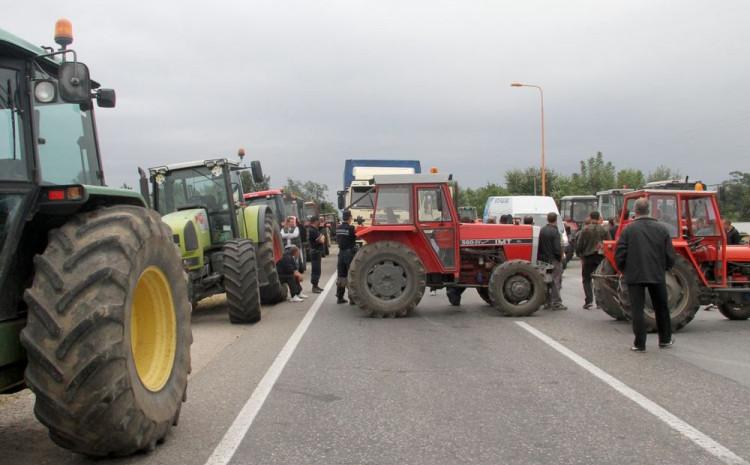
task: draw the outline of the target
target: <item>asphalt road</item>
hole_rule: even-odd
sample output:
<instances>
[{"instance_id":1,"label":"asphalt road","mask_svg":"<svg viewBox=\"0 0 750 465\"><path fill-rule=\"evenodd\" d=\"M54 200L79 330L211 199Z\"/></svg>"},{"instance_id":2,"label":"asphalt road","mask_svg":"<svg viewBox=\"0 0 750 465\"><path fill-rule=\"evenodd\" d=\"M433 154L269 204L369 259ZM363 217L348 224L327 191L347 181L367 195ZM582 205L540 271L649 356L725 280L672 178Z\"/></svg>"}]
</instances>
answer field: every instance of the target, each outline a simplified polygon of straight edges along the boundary
<instances>
[{"instance_id":1,"label":"asphalt road","mask_svg":"<svg viewBox=\"0 0 750 465\"><path fill-rule=\"evenodd\" d=\"M676 347L659 351L655 337L649 337L647 354L631 354L632 335L628 323L616 322L599 310L583 311L579 264L575 261L565 274L563 297L569 311L541 311L526 319L502 318L472 291L465 292L462 307L450 307L442 291L436 296L426 295L410 319L365 319L350 305L337 305L332 291L328 293L267 397L261 397L257 414L234 451L230 464L517 464L729 463L716 457L723 450L750 462L750 322L729 322L716 312L702 311L690 325L676 335ZM310 307L314 305L312 297L302 304L285 303L264 310L262 323L251 326L232 326L227 320L220 297L203 303L194 314L193 372L180 424L156 451L106 463L126 464L205 464L255 390ZM33 395L25 391L0 401L0 464L79 464L95 462L56 448L32 416ZM607 374L680 420L669 424L582 367L518 323L523 322ZM324 283L335 267L335 257L324 259ZM705 436L720 448L705 444Z\"/></svg>"}]
</instances>

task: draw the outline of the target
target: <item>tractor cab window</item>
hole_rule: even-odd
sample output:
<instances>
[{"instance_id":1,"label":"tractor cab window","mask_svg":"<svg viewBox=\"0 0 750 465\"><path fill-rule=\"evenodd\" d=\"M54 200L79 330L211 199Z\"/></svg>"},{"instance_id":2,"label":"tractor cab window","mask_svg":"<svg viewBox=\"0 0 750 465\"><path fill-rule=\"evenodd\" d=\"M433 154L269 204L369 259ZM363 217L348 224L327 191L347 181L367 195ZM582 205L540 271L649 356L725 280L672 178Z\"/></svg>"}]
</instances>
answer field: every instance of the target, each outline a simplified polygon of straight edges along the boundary
<instances>
[{"instance_id":1,"label":"tractor cab window","mask_svg":"<svg viewBox=\"0 0 750 465\"><path fill-rule=\"evenodd\" d=\"M721 234L718 228L719 226L717 222L715 213L711 199L705 196L700 198L693 198L688 200L688 204L690 215L690 224L692 232L694 236L717 236Z\"/></svg>"},{"instance_id":2,"label":"tractor cab window","mask_svg":"<svg viewBox=\"0 0 750 465\"><path fill-rule=\"evenodd\" d=\"M94 135L93 116L90 109L84 109L79 104L53 103L51 104L36 104L35 109L35 117L38 122L38 137L37 141L42 181L46 184L67 184L76 183L94 185L102 185L101 174Z\"/></svg>"},{"instance_id":3,"label":"tractor cab window","mask_svg":"<svg viewBox=\"0 0 750 465\"><path fill-rule=\"evenodd\" d=\"M411 203L411 186L397 185L381 185L378 189L375 213L374 222L378 224L412 224Z\"/></svg>"},{"instance_id":4,"label":"tractor cab window","mask_svg":"<svg viewBox=\"0 0 750 465\"><path fill-rule=\"evenodd\" d=\"M669 232L671 237L679 237L680 228L678 219L677 200L675 195L653 195L649 197L651 216L656 219L666 227Z\"/></svg>"},{"instance_id":5,"label":"tractor cab window","mask_svg":"<svg viewBox=\"0 0 750 465\"><path fill-rule=\"evenodd\" d=\"M21 96L18 87L18 71L0 67L0 180L27 180L28 174L24 150L25 144L23 126L25 120L20 109Z\"/></svg>"},{"instance_id":6,"label":"tractor cab window","mask_svg":"<svg viewBox=\"0 0 750 465\"><path fill-rule=\"evenodd\" d=\"M447 202L446 203L441 188L431 188L427 189L423 188L418 190L418 216L419 222L447 222L451 221L451 217Z\"/></svg>"},{"instance_id":7,"label":"tractor cab window","mask_svg":"<svg viewBox=\"0 0 750 465\"><path fill-rule=\"evenodd\" d=\"M372 209L374 205L373 206L374 189L370 186L360 186L354 187L353 185L352 189L351 200L351 209Z\"/></svg>"}]
</instances>

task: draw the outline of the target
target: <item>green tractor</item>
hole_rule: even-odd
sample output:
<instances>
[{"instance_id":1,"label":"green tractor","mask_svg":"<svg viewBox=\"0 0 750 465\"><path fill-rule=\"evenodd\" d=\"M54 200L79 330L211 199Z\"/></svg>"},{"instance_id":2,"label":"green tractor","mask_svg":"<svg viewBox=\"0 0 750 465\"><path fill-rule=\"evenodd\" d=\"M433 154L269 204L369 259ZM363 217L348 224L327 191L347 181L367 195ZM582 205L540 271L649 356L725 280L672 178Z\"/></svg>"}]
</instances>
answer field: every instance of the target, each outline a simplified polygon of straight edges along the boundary
<instances>
[{"instance_id":1,"label":"green tractor","mask_svg":"<svg viewBox=\"0 0 750 465\"><path fill-rule=\"evenodd\" d=\"M280 230L273 211L265 205L248 206L244 204L240 173L249 169L255 182L264 180L260 163L254 160L248 169L233 160L218 158L149 168L149 175L139 169L142 195L147 196L150 182L154 209L158 211L171 230L175 243L179 246L190 283L189 294L194 307L201 298L226 292L229 318L232 323L255 323L261 319L260 303L276 303L286 299L286 288L280 283L275 264L280 260L283 250ZM241 149L240 157L245 155Z\"/></svg>"},{"instance_id":2,"label":"green tractor","mask_svg":"<svg viewBox=\"0 0 750 465\"><path fill-rule=\"evenodd\" d=\"M27 386L35 393L35 416L48 428L51 439L63 448L93 456L124 455L155 447L177 421L187 386L192 338L186 276L168 228L135 191L106 188L98 144L93 101L101 107L115 107L115 94L90 79L88 69L67 46L73 41L70 21L62 20L57 23L55 38L61 49L40 48L0 29L0 136L0 392L12 392Z\"/></svg>"}]
</instances>

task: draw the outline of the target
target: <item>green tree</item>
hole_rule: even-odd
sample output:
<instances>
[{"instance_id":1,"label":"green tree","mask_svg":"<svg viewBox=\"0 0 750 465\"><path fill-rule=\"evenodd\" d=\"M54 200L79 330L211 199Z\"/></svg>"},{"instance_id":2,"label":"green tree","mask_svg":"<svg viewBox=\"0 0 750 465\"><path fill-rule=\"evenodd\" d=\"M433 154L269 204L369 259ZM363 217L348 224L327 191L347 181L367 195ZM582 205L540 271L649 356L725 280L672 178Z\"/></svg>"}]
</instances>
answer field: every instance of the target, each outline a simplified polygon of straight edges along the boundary
<instances>
[{"instance_id":1,"label":"green tree","mask_svg":"<svg viewBox=\"0 0 750 465\"><path fill-rule=\"evenodd\" d=\"M645 184L645 175L641 170L637 169L620 169L617 174L616 188L626 188L637 189L641 187Z\"/></svg>"},{"instance_id":2,"label":"green tree","mask_svg":"<svg viewBox=\"0 0 750 465\"><path fill-rule=\"evenodd\" d=\"M259 183L255 183L252 179L252 175L248 170L240 171L240 177L242 185L243 192L253 192L266 190L270 190L270 176L264 176L263 182Z\"/></svg>"},{"instance_id":3,"label":"green tree","mask_svg":"<svg viewBox=\"0 0 750 465\"><path fill-rule=\"evenodd\" d=\"M725 181L720 185L719 196L722 216L728 218L733 221L750 221L750 173L744 172L734 171L730 173L730 179Z\"/></svg>"},{"instance_id":4,"label":"green tree","mask_svg":"<svg viewBox=\"0 0 750 465\"><path fill-rule=\"evenodd\" d=\"M314 201L322 207L323 203L327 201L328 186L324 184L318 183L311 181L303 181L287 178L287 182L284 191L292 193L305 200L306 201Z\"/></svg>"},{"instance_id":5,"label":"green tree","mask_svg":"<svg viewBox=\"0 0 750 465\"><path fill-rule=\"evenodd\" d=\"M509 195L541 195L542 190L541 185L541 169L534 167L530 167L525 169L515 169L507 170L505 174L505 179L506 183L505 187ZM545 174L547 191L551 190L557 176L556 172L552 170L546 170Z\"/></svg>"},{"instance_id":6,"label":"green tree","mask_svg":"<svg viewBox=\"0 0 750 465\"><path fill-rule=\"evenodd\" d=\"M590 195L602 190L613 188L616 184L616 170L613 162L605 162L602 153L598 151L596 155L580 162L580 172L572 175L571 180L576 187L580 187L581 191L577 194L586 195Z\"/></svg>"},{"instance_id":7,"label":"green tree","mask_svg":"<svg viewBox=\"0 0 750 465\"><path fill-rule=\"evenodd\" d=\"M498 184L490 183L486 185L476 189L467 188L459 191L458 200L459 206L472 206L476 208L479 216L482 215L488 197L493 196L498 196L509 195L508 190Z\"/></svg>"},{"instance_id":8,"label":"green tree","mask_svg":"<svg viewBox=\"0 0 750 465\"><path fill-rule=\"evenodd\" d=\"M656 169L648 174L647 178L647 182L659 181L668 180L679 179L681 175L680 174L679 170L673 170L670 168L663 165L658 165Z\"/></svg>"}]
</instances>

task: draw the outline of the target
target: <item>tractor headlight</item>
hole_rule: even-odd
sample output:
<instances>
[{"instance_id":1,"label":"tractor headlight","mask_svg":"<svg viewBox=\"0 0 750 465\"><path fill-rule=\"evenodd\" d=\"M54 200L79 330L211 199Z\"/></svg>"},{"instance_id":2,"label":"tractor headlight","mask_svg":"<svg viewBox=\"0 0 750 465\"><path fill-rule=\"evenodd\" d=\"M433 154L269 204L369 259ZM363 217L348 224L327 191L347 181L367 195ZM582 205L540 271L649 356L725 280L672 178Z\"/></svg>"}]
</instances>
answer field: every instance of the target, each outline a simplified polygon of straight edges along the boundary
<instances>
[{"instance_id":1,"label":"tractor headlight","mask_svg":"<svg viewBox=\"0 0 750 465\"><path fill-rule=\"evenodd\" d=\"M49 103L55 100L56 96L56 87L54 82L48 80L44 80L36 83L34 90L34 94L37 102L42 103Z\"/></svg>"}]
</instances>

